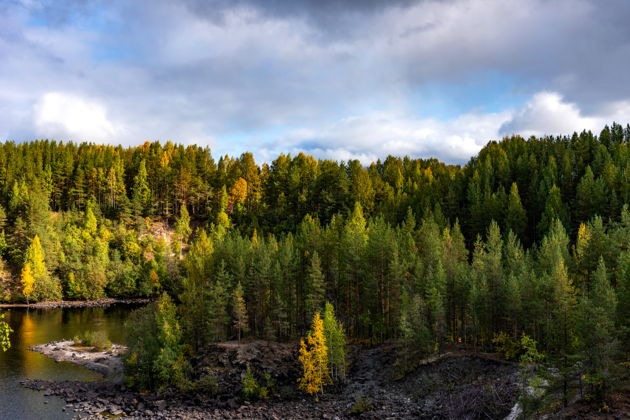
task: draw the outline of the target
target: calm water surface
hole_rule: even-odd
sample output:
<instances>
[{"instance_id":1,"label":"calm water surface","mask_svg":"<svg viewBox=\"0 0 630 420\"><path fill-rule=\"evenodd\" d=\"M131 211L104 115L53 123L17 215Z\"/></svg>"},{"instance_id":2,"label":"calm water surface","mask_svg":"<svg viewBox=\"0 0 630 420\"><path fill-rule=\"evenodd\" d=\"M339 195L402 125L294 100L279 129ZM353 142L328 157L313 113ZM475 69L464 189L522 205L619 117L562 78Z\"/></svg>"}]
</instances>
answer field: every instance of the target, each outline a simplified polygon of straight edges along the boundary
<instances>
[{"instance_id":1,"label":"calm water surface","mask_svg":"<svg viewBox=\"0 0 630 420\"><path fill-rule=\"evenodd\" d=\"M99 375L79 366L64 362L58 363L38 353L29 351L27 347L62 339L71 339L76 335L89 331L106 331L111 341L124 344L123 324L133 308L127 305L115 305L108 308L75 308L53 309L0 309L0 313L5 313L5 319L14 331L11 335L11 348L6 352L0 352L0 419L20 420L41 419L65 419L72 418L74 412L66 413L61 410L66 403L58 397L45 397L42 392L33 391L20 386L19 381L28 378L51 380L76 380L91 381L102 380Z\"/></svg>"}]
</instances>

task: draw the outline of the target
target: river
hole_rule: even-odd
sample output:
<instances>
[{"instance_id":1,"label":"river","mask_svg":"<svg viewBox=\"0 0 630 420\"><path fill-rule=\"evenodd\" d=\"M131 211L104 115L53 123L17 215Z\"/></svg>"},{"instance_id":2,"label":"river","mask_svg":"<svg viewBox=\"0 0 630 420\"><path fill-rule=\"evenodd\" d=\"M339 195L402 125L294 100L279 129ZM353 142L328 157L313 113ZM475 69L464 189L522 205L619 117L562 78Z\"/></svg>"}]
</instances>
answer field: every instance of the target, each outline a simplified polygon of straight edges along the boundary
<instances>
[{"instance_id":1,"label":"river","mask_svg":"<svg viewBox=\"0 0 630 420\"><path fill-rule=\"evenodd\" d=\"M20 386L19 381L28 378L51 380L72 380L93 381L102 380L99 375L84 368L70 363L58 363L38 353L28 350L29 346L40 344L62 339L70 339L87 331L105 331L112 342L124 344L124 323L131 310L130 305L113 305L107 308L82 308L32 309L16 308L0 310L0 313L5 313L5 319L14 331L11 335L11 348L5 352L0 351L0 419L14 420L47 419L71 419L76 412L64 412L65 402L58 397L44 396L42 392L33 391Z\"/></svg>"}]
</instances>

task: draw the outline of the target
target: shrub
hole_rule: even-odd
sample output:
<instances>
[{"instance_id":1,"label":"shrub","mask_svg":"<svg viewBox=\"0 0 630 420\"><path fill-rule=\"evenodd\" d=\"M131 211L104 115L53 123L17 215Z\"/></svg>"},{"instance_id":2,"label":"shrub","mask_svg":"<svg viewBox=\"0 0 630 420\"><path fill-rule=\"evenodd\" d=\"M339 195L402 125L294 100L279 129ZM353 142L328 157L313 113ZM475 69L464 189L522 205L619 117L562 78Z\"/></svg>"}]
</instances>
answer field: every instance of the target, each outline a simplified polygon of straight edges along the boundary
<instances>
[{"instance_id":1,"label":"shrub","mask_svg":"<svg viewBox=\"0 0 630 420\"><path fill-rule=\"evenodd\" d=\"M218 392L218 387L217 376L210 374L205 374L198 380L192 384L191 389L192 391L201 392L214 395Z\"/></svg>"},{"instance_id":2,"label":"shrub","mask_svg":"<svg viewBox=\"0 0 630 420\"><path fill-rule=\"evenodd\" d=\"M357 396L354 403L350 410L350 414L361 414L371 410L372 408L372 399L368 397L364 396Z\"/></svg>"},{"instance_id":3,"label":"shrub","mask_svg":"<svg viewBox=\"0 0 630 420\"><path fill-rule=\"evenodd\" d=\"M248 366L245 374L242 380L242 395L245 400L254 400L258 399L263 400L269 399L274 391L275 387L274 381L269 373L265 373L261 381L259 381L252 372L249 366Z\"/></svg>"},{"instance_id":4,"label":"shrub","mask_svg":"<svg viewBox=\"0 0 630 420\"><path fill-rule=\"evenodd\" d=\"M253 399L258 396L259 389L259 385L254 375L251 371L249 366L248 366L245 374L242 380L242 391L244 399L248 400Z\"/></svg>"},{"instance_id":5,"label":"shrub","mask_svg":"<svg viewBox=\"0 0 630 420\"><path fill-rule=\"evenodd\" d=\"M107 335L104 331L87 331L81 336L74 336L74 345L82 345L90 347L93 347L95 351L111 350L112 344Z\"/></svg>"}]
</instances>

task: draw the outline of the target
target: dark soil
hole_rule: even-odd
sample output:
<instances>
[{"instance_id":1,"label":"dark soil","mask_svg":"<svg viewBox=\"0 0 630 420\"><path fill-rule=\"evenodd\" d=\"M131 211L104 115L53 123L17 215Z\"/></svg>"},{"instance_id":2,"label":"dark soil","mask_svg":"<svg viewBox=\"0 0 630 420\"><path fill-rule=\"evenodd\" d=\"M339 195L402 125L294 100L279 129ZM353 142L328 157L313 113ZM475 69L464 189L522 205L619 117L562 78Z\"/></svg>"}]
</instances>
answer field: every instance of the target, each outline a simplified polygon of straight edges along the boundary
<instances>
[{"instance_id":1,"label":"dark soil","mask_svg":"<svg viewBox=\"0 0 630 420\"><path fill-rule=\"evenodd\" d=\"M67 401L69 410L74 410L83 418L102 418L113 415L125 418L204 419L210 418L289 419L347 419L351 418L380 419L487 419L505 418L516 401L518 393L518 367L480 355L448 353L430 360L415 360L414 366L402 375L399 363L401 349L395 346L381 346L370 350L352 346L350 353L351 362L346 383L329 387L318 402L296 389L297 380L300 375L296 343L285 344L254 341L240 344L232 342L213 345L201 356L193 360L193 370L198 378L213 376L217 378L217 389L186 393L171 391L162 393L142 394L128 390L124 385L107 382L84 383L78 382L51 382L31 380L22 383L27 387L43 391L48 395L59 395ZM261 381L264 374L269 373L273 379L271 398L263 401L247 402L241 398L241 380L248 366Z\"/></svg>"}]
</instances>

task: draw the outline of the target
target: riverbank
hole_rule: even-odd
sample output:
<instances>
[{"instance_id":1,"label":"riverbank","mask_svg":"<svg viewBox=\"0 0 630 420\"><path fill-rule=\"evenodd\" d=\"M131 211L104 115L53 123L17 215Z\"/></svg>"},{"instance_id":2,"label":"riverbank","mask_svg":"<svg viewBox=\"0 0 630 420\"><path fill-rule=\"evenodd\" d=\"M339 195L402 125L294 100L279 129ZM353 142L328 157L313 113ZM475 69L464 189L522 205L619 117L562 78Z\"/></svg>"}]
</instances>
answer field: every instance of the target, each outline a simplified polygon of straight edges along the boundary
<instances>
[{"instance_id":1,"label":"riverbank","mask_svg":"<svg viewBox=\"0 0 630 420\"><path fill-rule=\"evenodd\" d=\"M29 347L29 350L35 351L53 359L57 362L67 362L77 364L100 374L110 381L117 383L122 382L123 378L123 367L122 356L128 349L124 346L116 344L112 344L110 349L103 351L95 351L90 347L85 347L75 346L74 341L68 340L61 340L45 344Z\"/></svg>"},{"instance_id":2,"label":"riverbank","mask_svg":"<svg viewBox=\"0 0 630 420\"><path fill-rule=\"evenodd\" d=\"M127 389L123 383L25 380L23 386L63 398L67 404L66 408L88 418L101 419L116 416L132 419L160 418L167 419L241 418L258 419L349 419L358 416L369 419L460 418L504 418L515 404L518 393L518 370L516 366L478 355L466 354L443 354L436 358L418 360L401 375L398 365L400 350L392 345L369 349L353 346L350 352L351 362L346 383L329 387L326 393L317 401L297 390L297 381L300 371L296 357L297 345L293 343L275 343L256 341L239 344L235 342L219 343L208 347L202 356L193 360L193 370L201 376L210 374L216 377L216 386L211 389L182 391L170 390L159 393L140 393ZM273 381L271 399L252 402L244 401L241 396L242 377L248 366L259 380L268 373Z\"/></svg>"},{"instance_id":3,"label":"riverbank","mask_svg":"<svg viewBox=\"0 0 630 420\"><path fill-rule=\"evenodd\" d=\"M0 304L0 309L5 308L25 308L42 309L65 308L78 308L101 307L106 307L115 304L125 304L138 305L150 303L155 299L151 298L138 298L126 299L104 298L85 301L48 301L32 303L28 304L24 303L8 303Z\"/></svg>"}]
</instances>

